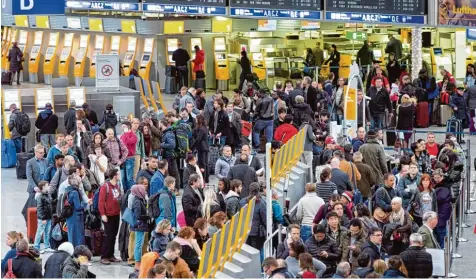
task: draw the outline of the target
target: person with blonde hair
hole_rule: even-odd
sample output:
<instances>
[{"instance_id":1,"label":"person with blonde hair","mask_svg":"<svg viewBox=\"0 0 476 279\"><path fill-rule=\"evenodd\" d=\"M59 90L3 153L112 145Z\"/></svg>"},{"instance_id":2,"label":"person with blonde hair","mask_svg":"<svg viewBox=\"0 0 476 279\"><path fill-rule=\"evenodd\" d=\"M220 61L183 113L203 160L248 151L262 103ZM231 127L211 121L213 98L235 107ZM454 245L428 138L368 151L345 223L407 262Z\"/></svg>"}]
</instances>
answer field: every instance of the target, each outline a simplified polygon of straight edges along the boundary
<instances>
[{"instance_id":1,"label":"person with blonde hair","mask_svg":"<svg viewBox=\"0 0 476 279\"><path fill-rule=\"evenodd\" d=\"M216 213L220 211L222 211L221 210L215 191L211 190L209 190L205 192L205 198L203 202L202 209L202 216L208 220Z\"/></svg>"},{"instance_id":2,"label":"person with blonde hair","mask_svg":"<svg viewBox=\"0 0 476 279\"><path fill-rule=\"evenodd\" d=\"M379 259L374 261L373 266L375 272L380 274L384 274L388 269L388 267L385 261L381 259Z\"/></svg>"},{"instance_id":3,"label":"person with blonde hair","mask_svg":"<svg viewBox=\"0 0 476 279\"><path fill-rule=\"evenodd\" d=\"M152 236L150 242L150 246L154 252L161 254L165 252L167 244L173 239L173 233L174 231L169 220L165 219L162 219L157 225L155 230L152 232Z\"/></svg>"},{"instance_id":4,"label":"person with blonde hair","mask_svg":"<svg viewBox=\"0 0 476 279\"><path fill-rule=\"evenodd\" d=\"M2 259L1 264L1 270L2 278L4 277L5 273L5 269L7 265L7 263L9 259L13 259L16 255L17 251L16 246L18 241L24 238L24 236L21 232L13 231L9 231L6 235L6 242L7 246L11 247L11 248L6 254L4 258Z\"/></svg>"},{"instance_id":5,"label":"person with blonde hair","mask_svg":"<svg viewBox=\"0 0 476 279\"><path fill-rule=\"evenodd\" d=\"M415 105L412 100L408 94L404 94L401 99L401 104L397 106L396 111L396 118L397 116L396 125L396 129L398 130L413 131L413 126L416 109L415 111ZM408 142L412 135L412 132L398 132L398 138L403 141L403 148L408 148L410 142Z\"/></svg>"}]
</instances>

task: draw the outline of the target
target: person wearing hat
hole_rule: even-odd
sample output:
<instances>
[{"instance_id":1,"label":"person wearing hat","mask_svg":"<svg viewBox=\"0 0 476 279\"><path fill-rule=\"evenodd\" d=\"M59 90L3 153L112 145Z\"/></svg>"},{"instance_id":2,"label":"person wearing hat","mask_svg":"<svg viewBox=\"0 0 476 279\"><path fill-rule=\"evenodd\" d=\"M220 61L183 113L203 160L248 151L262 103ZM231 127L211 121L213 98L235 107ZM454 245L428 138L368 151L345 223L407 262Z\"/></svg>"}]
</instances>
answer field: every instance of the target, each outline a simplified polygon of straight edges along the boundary
<instances>
[{"instance_id":1,"label":"person wearing hat","mask_svg":"<svg viewBox=\"0 0 476 279\"><path fill-rule=\"evenodd\" d=\"M56 252L48 258L45 264L45 269L44 278L62 278L62 271L61 266L67 258L72 257L74 253L74 249L73 245L69 242L64 242L58 247L58 251Z\"/></svg>"},{"instance_id":2,"label":"person wearing hat","mask_svg":"<svg viewBox=\"0 0 476 279\"><path fill-rule=\"evenodd\" d=\"M375 182L378 184L382 184L384 180L383 178L384 174L388 172L387 168L385 151L378 141L376 131L370 130L367 135L367 142L360 147L359 150L362 154L363 158L363 163L367 164L369 167L375 171Z\"/></svg>"},{"instance_id":3,"label":"person wearing hat","mask_svg":"<svg viewBox=\"0 0 476 279\"><path fill-rule=\"evenodd\" d=\"M39 139L42 145L47 149L48 149L56 144L55 138L56 130L58 127L58 118L52 110L52 106L49 102L45 104L45 109L39 113L36 119L35 123L35 127L38 129Z\"/></svg>"}]
</instances>

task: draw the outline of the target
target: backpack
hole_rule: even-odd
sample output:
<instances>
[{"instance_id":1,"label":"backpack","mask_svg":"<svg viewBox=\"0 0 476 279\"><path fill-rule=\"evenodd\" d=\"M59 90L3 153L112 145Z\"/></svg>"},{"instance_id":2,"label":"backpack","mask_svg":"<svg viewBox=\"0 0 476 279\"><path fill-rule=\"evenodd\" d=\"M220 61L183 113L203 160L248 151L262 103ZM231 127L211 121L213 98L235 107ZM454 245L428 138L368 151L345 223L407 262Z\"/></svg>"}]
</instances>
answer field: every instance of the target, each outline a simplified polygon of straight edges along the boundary
<instances>
[{"instance_id":1,"label":"backpack","mask_svg":"<svg viewBox=\"0 0 476 279\"><path fill-rule=\"evenodd\" d=\"M189 144L189 137L191 130L190 126L188 124L184 123L179 123L173 127L173 132L175 136L176 143L175 154L178 158L184 158L186 154L190 151Z\"/></svg>"},{"instance_id":2,"label":"backpack","mask_svg":"<svg viewBox=\"0 0 476 279\"><path fill-rule=\"evenodd\" d=\"M9 259L7 263L8 267L7 271L4 277L2 278L17 278L13 272L13 266L12 268L13 263L13 259Z\"/></svg>"},{"instance_id":3,"label":"backpack","mask_svg":"<svg viewBox=\"0 0 476 279\"><path fill-rule=\"evenodd\" d=\"M99 214L99 194L101 187L105 186L104 185L100 187L99 187L94 194L93 199L93 204L92 213L97 214ZM109 183L106 182L105 184L106 186L106 201L109 193Z\"/></svg>"},{"instance_id":4,"label":"backpack","mask_svg":"<svg viewBox=\"0 0 476 279\"><path fill-rule=\"evenodd\" d=\"M27 114L21 111L17 113L16 124L16 129L19 134L23 136L27 135L30 132L31 128L31 123L29 118Z\"/></svg>"},{"instance_id":5,"label":"backpack","mask_svg":"<svg viewBox=\"0 0 476 279\"><path fill-rule=\"evenodd\" d=\"M156 218L160 216L160 209L158 203L160 196L162 193L162 191L151 196L148 201L147 208L147 215L155 219Z\"/></svg>"},{"instance_id":6,"label":"backpack","mask_svg":"<svg viewBox=\"0 0 476 279\"><path fill-rule=\"evenodd\" d=\"M155 252L148 252L143 255L141 259L141 263L139 271L139 278L147 278L148 273L150 269L154 267L157 263L161 263L162 261L159 254Z\"/></svg>"},{"instance_id":7,"label":"backpack","mask_svg":"<svg viewBox=\"0 0 476 279\"><path fill-rule=\"evenodd\" d=\"M72 216L73 214L73 207L69 202L68 200L70 191L69 191L60 195L57 205L57 212L60 218L67 218Z\"/></svg>"}]
</instances>

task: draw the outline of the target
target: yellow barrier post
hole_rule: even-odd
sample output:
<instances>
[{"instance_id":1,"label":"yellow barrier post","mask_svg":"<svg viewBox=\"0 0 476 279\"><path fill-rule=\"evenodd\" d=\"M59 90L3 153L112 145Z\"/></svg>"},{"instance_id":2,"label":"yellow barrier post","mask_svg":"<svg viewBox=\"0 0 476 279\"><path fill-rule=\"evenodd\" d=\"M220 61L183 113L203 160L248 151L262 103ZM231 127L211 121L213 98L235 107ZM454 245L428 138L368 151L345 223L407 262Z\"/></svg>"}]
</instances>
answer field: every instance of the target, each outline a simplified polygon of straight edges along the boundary
<instances>
[{"instance_id":1,"label":"yellow barrier post","mask_svg":"<svg viewBox=\"0 0 476 279\"><path fill-rule=\"evenodd\" d=\"M139 79L139 89L141 97L142 100L147 110L149 108L149 104L146 97L145 96L142 80L143 79L141 79L137 77L135 78Z\"/></svg>"},{"instance_id":2,"label":"yellow barrier post","mask_svg":"<svg viewBox=\"0 0 476 279\"><path fill-rule=\"evenodd\" d=\"M152 89L151 84L149 80L145 80L147 84L148 88L148 93L150 101L155 112L158 112L158 109L155 98L154 98Z\"/></svg>"}]
</instances>

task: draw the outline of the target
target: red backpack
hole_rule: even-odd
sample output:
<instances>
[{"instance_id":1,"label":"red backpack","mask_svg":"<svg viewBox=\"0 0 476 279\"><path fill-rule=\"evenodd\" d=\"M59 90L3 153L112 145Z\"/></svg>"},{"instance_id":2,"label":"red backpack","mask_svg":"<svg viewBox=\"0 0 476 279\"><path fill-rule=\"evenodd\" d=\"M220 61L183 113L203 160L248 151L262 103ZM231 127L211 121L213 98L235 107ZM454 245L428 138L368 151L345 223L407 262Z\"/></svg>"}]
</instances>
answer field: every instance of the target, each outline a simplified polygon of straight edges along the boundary
<instances>
[{"instance_id":1,"label":"red backpack","mask_svg":"<svg viewBox=\"0 0 476 279\"><path fill-rule=\"evenodd\" d=\"M449 101L450 95L445 91L440 94L440 104L444 104L449 105Z\"/></svg>"},{"instance_id":2,"label":"red backpack","mask_svg":"<svg viewBox=\"0 0 476 279\"><path fill-rule=\"evenodd\" d=\"M9 259L7 263L8 267L7 271L4 277L5 278L17 278L13 272L13 266L12 268L13 263L12 260L14 259Z\"/></svg>"}]
</instances>

